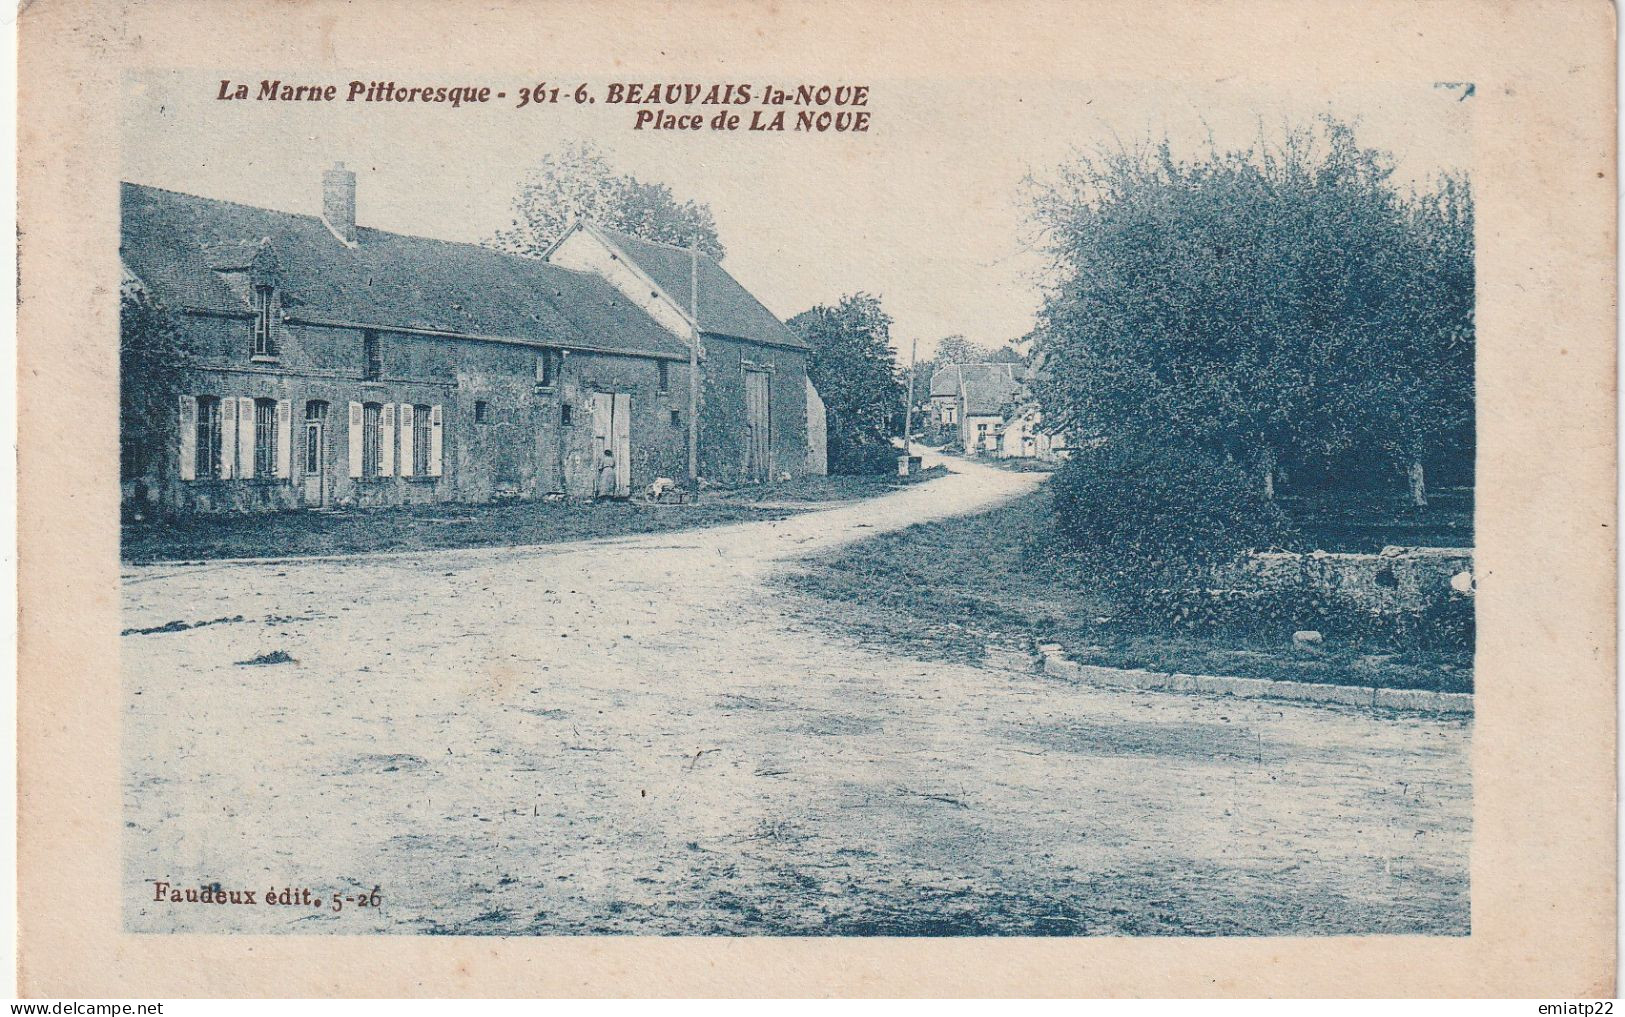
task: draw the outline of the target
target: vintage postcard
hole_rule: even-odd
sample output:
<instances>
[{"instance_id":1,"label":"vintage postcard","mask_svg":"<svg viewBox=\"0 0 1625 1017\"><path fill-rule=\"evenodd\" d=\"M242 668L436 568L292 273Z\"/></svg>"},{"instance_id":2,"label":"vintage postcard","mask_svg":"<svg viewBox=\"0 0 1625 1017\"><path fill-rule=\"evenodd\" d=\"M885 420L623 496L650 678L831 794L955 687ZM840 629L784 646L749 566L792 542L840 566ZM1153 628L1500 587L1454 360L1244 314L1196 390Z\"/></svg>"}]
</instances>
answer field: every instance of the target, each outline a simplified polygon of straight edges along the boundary
<instances>
[{"instance_id":1,"label":"vintage postcard","mask_svg":"<svg viewBox=\"0 0 1625 1017\"><path fill-rule=\"evenodd\" d=\"M1614 974L1614 17L1604 3L698 3L40 3L22 12L20 239L21 991L57 995L967 994L1612 995Z\"/></svg>"}]
</instances>

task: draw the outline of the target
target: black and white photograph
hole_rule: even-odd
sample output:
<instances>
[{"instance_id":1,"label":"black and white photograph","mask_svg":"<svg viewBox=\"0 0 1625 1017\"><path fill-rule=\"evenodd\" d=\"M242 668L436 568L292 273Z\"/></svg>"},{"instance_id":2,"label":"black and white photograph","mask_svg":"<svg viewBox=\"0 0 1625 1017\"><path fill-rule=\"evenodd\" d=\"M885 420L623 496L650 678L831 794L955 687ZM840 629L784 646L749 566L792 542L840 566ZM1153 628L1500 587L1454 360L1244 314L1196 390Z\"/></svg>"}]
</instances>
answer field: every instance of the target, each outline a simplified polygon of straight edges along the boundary
<instances>
[{"instance_id":1,"label":"black and white photograph","mask_svg":"<svg viewBox=\"0 0 1625 1017\"><path fill-rule=\"evenodd\" d=\"M123 924L129 932L334 935L859 937L1466 936L1472 931L1475 437L1474 82L1430 81L1337 88L1059 81L684 82L590 77L461 84L331 73L275 78L235 68L128 75L122 100L119 316Z\"/></svg>"}]
</instances>

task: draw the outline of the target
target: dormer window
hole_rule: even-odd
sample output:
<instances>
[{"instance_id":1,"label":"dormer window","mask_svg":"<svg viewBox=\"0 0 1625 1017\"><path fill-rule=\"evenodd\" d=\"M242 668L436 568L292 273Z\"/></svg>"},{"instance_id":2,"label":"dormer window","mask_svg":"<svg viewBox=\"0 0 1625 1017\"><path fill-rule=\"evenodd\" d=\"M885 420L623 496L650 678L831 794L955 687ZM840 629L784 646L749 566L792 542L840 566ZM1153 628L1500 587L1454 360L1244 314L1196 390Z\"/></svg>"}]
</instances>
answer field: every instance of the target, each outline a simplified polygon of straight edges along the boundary
<instances>
[{"instance_id":1,"label":"dormer window","mask_svg":"<svg viewBox=\"0 0 1625 1017\"><path fill-rule=\"evenodd\" d=\"M277 356L277 351L273 326L273 309L275 305L274 288L266 284L253 287L254 328L253 337L253 356L257 358L273 358Z\"/></svg>"}]
</instances>

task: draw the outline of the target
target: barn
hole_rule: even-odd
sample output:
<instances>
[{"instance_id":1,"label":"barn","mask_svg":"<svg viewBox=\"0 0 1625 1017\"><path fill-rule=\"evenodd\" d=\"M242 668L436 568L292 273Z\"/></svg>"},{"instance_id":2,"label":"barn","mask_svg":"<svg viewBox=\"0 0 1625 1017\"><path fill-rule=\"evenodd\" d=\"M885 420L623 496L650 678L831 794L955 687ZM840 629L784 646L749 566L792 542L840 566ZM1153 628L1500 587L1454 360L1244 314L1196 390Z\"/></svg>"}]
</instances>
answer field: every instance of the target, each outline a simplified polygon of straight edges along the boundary
<instances>
[{"instance_id":1,"label":"barn","mask_svg":"<svg viewBox=\"0 0 1625 1017\"><path fill-rule=\"evenodd\" d=\"M700 459L702 475L760 482L805 471L823 472L814 461L823 436L808 438L809 401L814 404L813 419L821 419L822 407L806 376L807 344L708 255L649 241L590 222L578 222L545 254L550 263L602 277L672 331L699 346L702 386Z\"/></svg>"},{"instance_id":2,"label":"barn","mask_svg":"<svg viewBox=\"0 0 1625 1017\"><path fill-rule=\"evenodd\" d=\"M129 183L121 189L123 292L165 308L180 342L173 369L161 379L175 410L161 437L124 464L125 497L175 512L263 511L592 495L603 465L612 463L618 494L630 495L659 477L687 478L690 344L699 343L699 475L713 483L757 482L809 472L812 460L805 344L713 260L699 264L700 323L664 289L686 254L590 226L576 229L545 259L518 257L475 245L388 232L356 224L356 176L340 164L323 174L320 216L277 211ZM614 238L614 257L593 257L578 236Z\"/></svg>"}]
</instances>

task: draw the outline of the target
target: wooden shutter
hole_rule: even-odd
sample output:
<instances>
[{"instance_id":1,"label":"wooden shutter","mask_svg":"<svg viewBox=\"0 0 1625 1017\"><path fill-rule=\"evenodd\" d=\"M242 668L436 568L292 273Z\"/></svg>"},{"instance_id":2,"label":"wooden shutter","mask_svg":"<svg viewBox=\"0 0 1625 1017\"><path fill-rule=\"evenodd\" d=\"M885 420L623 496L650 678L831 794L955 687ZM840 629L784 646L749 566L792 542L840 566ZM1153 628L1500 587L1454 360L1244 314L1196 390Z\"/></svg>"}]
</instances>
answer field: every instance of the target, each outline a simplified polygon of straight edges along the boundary
<instances>
[{"instance_id":1,"label":"wooden shutter","mask_svg":"<svg viewBox=\"0 0 1625 1017\"><path fill-rule=\"evenodd\" d=\"M443 420L442 407L439 403L431 407L431 422L429 460L428 467L430 476L438 477L442 475L443 431Z\"/></svg>"},{"instance_id":2,"label":"wooden shutter","mask_svg":"<svg viewBox=\"0 0 1625 1017\"><path fill-rule=\"evenodd\" d=\"M181 395L179 399L179 455L178 472L181 480L195 480L197 423L197 399L189 395Z\"/></svg>"},{"instance_id":3,"label":"wooden shutter","mask_svg":"<svg viewBox=\"0 0 1625 1017\"><path fill-rule=\"evenodd\" d=\"M630 431L631 414L630 405L630 395L625 393L616 393L613 398L614 418L612 422L611 443L615 454L616 472L616 495L621 498L630 496L631 474Z\"/></svg>"},{"instance_id":4,"label":"wooden shutter","mask_svg":"<svg viewBox=\"0 0 1625 1017\"><path fill-rule=\"evenodd\" d=\"M592 428L596 446L595 451L600 457L609 440L613 411L613 393L595 392L592 395Z\"/></svg>"},{"instance_id":5,"label":"wooden shutter","mask_svg":"<svg viewBox=\"0 0 1625 1017\"><path fill-rule=\"evenodd\" d=\"M412 476L414 467L414 407L410 404L400 404L399 411L400 455L399 474L404 477Z\"/></svg>"},{"instance_id":6,"label":"wooden shutter","mask_svg":"<svg viewBox=\"0 0 1625 1017\"><path fill-rule=\"evenodd\" d=\"M240 397L236 400L237 422L237 440L239 476L245 479L252 479L255 474L255 404L253 399L248 397Z\"/></svg>"},{"instance_id":7,"label":"wooden shutter","mask_svg":"<svg viewBox=\"0 0 1625 1017\"><path fill-rule=\"evenodd\" d=\"M276 477L286 479L291 477L291 405L289 400L277 400L275 415L276 439Z\"/></svg>"},{"instance_id":8,"label":"wooden shutter","mask_svg":"<svg viewBox=\"0 0 1625 1017\"><path fill-rule=\"evenodd\" d=\"M385 477L393 475L395 471L394 453L395 449L395 404L385 403L382 407L379 423L379 475Z\"/></svg>"},{"instance_id":9,"label":"wooden shutter","mask_svg":"<svg viewBox=\"0 0 1625 1017\"><path fill-rule=\"evenodd\" d=\"M220 433L220 479L230 479L236 476L236 466L238 449L237 440L237 423L236 400L232 397L224 397L219 400L220 415L219 419Z\"/></svg>"},{"instance_id":10,"label":"wooden shutter","mask_svg":"<svg viewBox=\"0 0 1625 1017\"><path fill-rule=\"evenodd\" d=\"M362 403L349 402L348 453L348 475L352 478L362 477L364 443L363 441L364 416Z\"/></svg>"}]
</instances>

